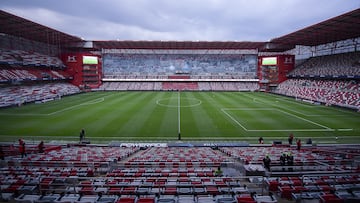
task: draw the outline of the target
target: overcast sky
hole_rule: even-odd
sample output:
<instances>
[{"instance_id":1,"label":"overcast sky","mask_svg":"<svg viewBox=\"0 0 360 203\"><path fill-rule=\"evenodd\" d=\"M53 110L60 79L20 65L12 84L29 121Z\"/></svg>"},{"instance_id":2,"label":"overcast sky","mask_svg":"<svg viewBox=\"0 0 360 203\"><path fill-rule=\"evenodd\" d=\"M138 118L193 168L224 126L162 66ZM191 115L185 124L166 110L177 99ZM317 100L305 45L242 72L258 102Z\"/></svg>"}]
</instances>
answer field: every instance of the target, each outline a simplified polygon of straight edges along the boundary
<instances>
[{"instance_id":1,"label":"overcast sky","mask_svg":"<svg viewBox=\"0 0 360 203\"><path fill-rule=\"evenodd\" d=\"M0 0L0 9L63 32L90 40L146 40L207 41L266 41L298 30L353 10L360 8L360 0Z\"/></svg>"}]
</instances>

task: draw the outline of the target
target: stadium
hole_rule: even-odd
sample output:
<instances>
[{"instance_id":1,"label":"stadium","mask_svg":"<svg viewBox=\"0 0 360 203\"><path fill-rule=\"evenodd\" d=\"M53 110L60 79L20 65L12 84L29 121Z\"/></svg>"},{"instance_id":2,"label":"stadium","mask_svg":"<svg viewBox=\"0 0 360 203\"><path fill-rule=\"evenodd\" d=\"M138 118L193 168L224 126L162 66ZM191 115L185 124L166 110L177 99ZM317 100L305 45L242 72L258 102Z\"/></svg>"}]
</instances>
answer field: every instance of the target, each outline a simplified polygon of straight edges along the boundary
<instances>
[{"instance_id":1,"label":"stadium","mask_svg":"<svg viewBox=\"0 0 360 203\"><path fill-rule=\"evenodd\" d=\"M258 202L360 202L360 8L265 42L235 41L89 41L31 21L4 11L0 11L0 82L1 202L36 202L172 203L229 202L245 203Z\"/></svg>"}]
</instances>

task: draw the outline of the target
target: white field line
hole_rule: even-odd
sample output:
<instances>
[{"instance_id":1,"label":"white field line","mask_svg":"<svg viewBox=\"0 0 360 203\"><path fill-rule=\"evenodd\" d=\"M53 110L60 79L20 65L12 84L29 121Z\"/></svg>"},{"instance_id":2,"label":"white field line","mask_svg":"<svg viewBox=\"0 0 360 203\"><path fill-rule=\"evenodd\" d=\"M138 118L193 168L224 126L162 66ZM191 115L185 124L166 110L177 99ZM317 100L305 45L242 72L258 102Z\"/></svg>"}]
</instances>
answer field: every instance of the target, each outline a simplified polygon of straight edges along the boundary
<instances>
[{"instance_id":1,"label":"white field line","mask_svg":"<svg viewBox=\"0 0 360 203\"><path fill-rule=\"evenodd\" d=\"M104 97L102 98L100 98L93 100L87 102L72 106L62 109L58 111L57 111L47 114L49 116L60 113L66 111L79 107L79 106L90 105L103 102L105 100Z\"/></svg>"},{"instance_id":2,"label":"white field line","mask_svg":"<svg viewBox=\"0 0 360 203\"><path fill-rule=\"evenodd\" d=\"M303 106L307 108L321 108L325 109L327 107L320 105L308 105L297 102L292 101L287 99L281 98L279 98L279 100L290 103ZM288 109L288 110L301 114L305 116L312 117L327 116L338 117L336 116L340 117L349 116L347 115L341 115L323 114L304 114L300 112L294 110ZM330 110L332 110L344 113L353 113L348 111L347 111L335 108L334 108ZM285 108L284 106L283 108Z\"/></svg>"},{"instance_id":3,"label":"white field line","mask_svg":"<svg viewBox=\"0 0 360 203\"><path fill-rule=\"evenodd\" d=\"M328 127L309 120L295 115L278 109L272 108L225 108L221 109L223 113L229 117L229 118L246 131L249 132L285 132L289 131L300 132L314 132L331 131L335 131L335 129L332 129ZM268 130L252 130L248 129L244 126L241 123L228 113L226 111L228 110L232 111L235 110L241 110L245 111L254 110L276 110L280 112L284 113L290 116L292 116L298 119L311 123L325 129L288 129Z\"/></svg>"},{"instance_id":4,"label":"white field line","mask_svg":"<svg viewBox=\"0 0 360 203\"><path fill-rule=\"evenodd\" d=\"M300 114L304 116L310 116L308 115L303 113L292 109L289 109L283 106L280 106L278 105L265 102L262 101L262 100L255 98L252 99L256 102L255 100L260 100L258 101L257 102L257 103L269 105L274 106L279 108L280 107L296 113Z\"/></svg>"},{"instance_id":5,"label":"white field line","mask_svg":"<svg viewBox=\"0 0 360 203\"><path fill-rule=\"evenodd\" d=\"M283 106L278 105L271 103L262 101L261 99L252 97L247 95L244 96L246 96L253 99L253 101L260 104L264 104L273 106L285 109L289 111L296 112L294 113L300 114L304 116L311 117L327 116L331 116L333 117L337 116L342 117L347 115L338 115L320 114L307 114L291 109L287 108ZM313 106L299 103L287 100L282 98L277 98L280 100L285 101L290 103L294 103L294 104L303 106L307 108L319 108L319 107L323 108L323 106ZM338 110L339 111L341 112L342 111ZM259 101L256 101L257 100Z\"/></svg>"},{"instance_id":6,"label":"white field line","mask_svg":"<svg viewBox=\"0 0 360 203\"><path fill-rule=\"evenodd\" d=\"M227 110L221 109L222 112L226 115L238 125L246 131L248 131L248 129L247 129L240 123L234 118L229 114L225 111Z\"/></svg>"},{"instance_id":7,"label":"white field line","mask_svg":"<svg viewBox=\"0 0 360 203\"><path fill-rule=\"evenodd\" d=\"M308 122L323 128L330 130L335 130L328 127L315 122L301 117L290 113L284 111L279 109L276 109L276 110L284 113L297 118Z\"/></svg>"},{"instance_id":8,"label":"white field line","mask_svg":"<svg viewBox=\"0 0 360 203\"><path fill-rule=\"evenodd\" d=\"M92 105L94 104L103 102L105 99L105 97L100 97L102 98L99 98L85 102L75 105L64 108L60 110L45 114L36 114L28 113L24 114L10 113L0 113L0 115L18 116L49 116L53 115L66 111L82 106L87 105Z\"/></svg>"},{"instance_id":9,"label":"white field line","mask_svg":"<svg viewBox=\"0 0 360 203\"><path fill-rule=\"evenodd\" d=\"M174 99L178 100L178 98L173 97L169 97L167 98L157 99L156 102L156 104L163 107L167 107L178 108L179 106L179 104L173 105L162 104L161 101L170 100L176 100ZM197 103L186 105L182 105L179 107L184 108L188 108L198 106L202 104L202 101L198 99L194 98L184 98L184 99L196 101Z\"/></svg>"},{"instance_id":10,"label":"white field line","mask_svg":"<svg viewBox=\"0 0 360 203\"><path fill-rule=\"evenodd\" d=\"M350 131L354 130L350 128L348 129L336 129L339 131Z\"/></svg>"}]
</instances>

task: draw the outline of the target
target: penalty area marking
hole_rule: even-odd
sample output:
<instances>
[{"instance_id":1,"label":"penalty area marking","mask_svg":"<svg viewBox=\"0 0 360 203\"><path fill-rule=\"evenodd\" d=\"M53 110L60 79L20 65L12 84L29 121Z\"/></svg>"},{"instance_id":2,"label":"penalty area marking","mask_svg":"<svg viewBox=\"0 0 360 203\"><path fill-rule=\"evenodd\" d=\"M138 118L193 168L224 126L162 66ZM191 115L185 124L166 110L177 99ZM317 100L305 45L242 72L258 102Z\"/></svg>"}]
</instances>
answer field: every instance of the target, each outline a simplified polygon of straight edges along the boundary
<instances>
[{"instance_id":1,"label":"penalty area marking","mask_svg":"<svg viewBox=\"0 0 360 203\"><path fill-rule=\"evenodd\" d=\"M99 98L94 100L79 104L80 106L85 105L90 105L100 103L104 101L106 99L103 97L101 98Z\"/></svg>"},{"instance_id":2,"label":"penalty area marking","mask_svg":"<svg viewBox=\"0 0 360 203\"><path fill-rule=\"evenodd\" d=\"M182 98L180 99L184 99L196 101L196 103L187 105L180 105L179 107L178 102L178 98L174 98L170 97L169 98L165 98L156 100L156 104L160 106L166 107L170 107L175 108L182 107L186 108L198 106L202 104L202 101L198 99L192 98ZM161 103L161 101L165 101L168 100L176 100L177 102L177 104L176 105L166 104Z\"/></svg>"},{"instance_id":3,"label":"penalty area marking","mask_svg":"<svg viewBox=\"0 0 360 203\"><path fill-rule=\"evenodd\" d=\"M335 117L339 116L340 117L346 116L347 115L342 115L324 114L307 114L297 111L296 110L284 107L285 106L277 105L281 102L286 102L291 103L302 106L309 109L318 108L320 107L323 108L326 106L318 105L314 105L314 104L298 102L289 100L290 99L283 98L276 96L275 99L276 97L275 103L271 103L262 101L262 99L249 96L245 95L250 98L251 98L254 103L270 105L276 107L286 109L286 110L294 112L303 116L311 117L330 116ZM333 109L340 112L350 113L345 111L337 109Z\"/></svg>"},{"instance_id":4,"label":"penalty area marking","mask_svg":"<svg viewBox=\"0 0 360 203\"><path fill-rule=\"evenodd\" d=\"M103 102L104 100L105 102L105 98L103 96L102 98L98 98L87 102L81 103L77 105L72 106L62 109L58 111L53 112L46 115L52 115L63 112L68 110L73 109L80 106L91 105Z\"/></svg>"},{"instance_id":5,"label":"penalty area marking","mask_svg":"<svg viewBox=\"0 0 360 203\"><path fill-rule=\"evenodd\" d=\"M336 129L339 131L353 131L353 129L349 129L351 128L347 129Z\"/></svg>"},{"instance_id":6,"label":"penalty area marking","mask_svg":"<svg viewBox=\"0 0 360 203\"><path fill-rule=\"evenodd\" d=\"M335 131L335 129L332 129L328 127L309 120L295 115L284 111L272 108L222 108L221 111L226 115L234 122L238 125L244 130L248 132L285 132L289 131L300 132L320 132L331 131ZM248 129L226 111L230 111L235 110L242 110L246 111L253 110L266 110L264 111L273 110L271 111L275 110L288 115L307 122L318 126L324 129L279 129L273 130L269 129L265 130L254 130Z\"/></svg>"}]
</instances>

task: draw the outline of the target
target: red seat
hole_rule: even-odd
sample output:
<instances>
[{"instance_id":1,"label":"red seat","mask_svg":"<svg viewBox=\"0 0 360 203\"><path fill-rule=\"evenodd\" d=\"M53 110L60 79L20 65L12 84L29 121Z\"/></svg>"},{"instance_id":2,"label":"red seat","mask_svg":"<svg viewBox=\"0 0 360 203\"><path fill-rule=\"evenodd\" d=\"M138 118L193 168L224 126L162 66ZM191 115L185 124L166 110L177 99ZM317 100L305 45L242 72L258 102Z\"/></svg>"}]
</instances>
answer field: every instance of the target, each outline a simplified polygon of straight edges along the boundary
<instances>
[{"instance_id":1,"label":"red seat","mask_svg":"<svg viewBox=\"0 0 360 203\"><path fill-rule=\"evenodd\" d=\"M121 190L121 194L131 195L136 193L135 192L136 188L132 186L128 187L124 187L122 191Z\"/></svg>"},{"instance_id":2,"label":"red seat","mask_svg":"<svg viewBox=\"0 0 360 203\"><path fill-rule=\"evenodd\" d=\"M155 199L153 198L139 198L137 202L138 203L155 203Z\"/></svg>"},{"instance_id":3,"label":"red seat","mask_svg":"<svg viewBox=\"0 0 360 203\"><path fill-rule=\"evenodd\" d=\"M237 198L237 202L240 203L256 203L256 201L249 195L246 195L242 196L238 196Z\"/></svg>"},{"instance_id":4,"label":"red seat","mask_svg":"<svg viewBox=\"0 0 360 203\"><path fill-rule=\"evenodd\" d=\"M286 186L279 187L279 192L280 190L281 196L282 198L286 198L286 199L290 200L292 199L292 195L293 189L291 186L286 185Z\"/></svg>"},{"instance_id":5,"label":"red seat","mask_svg":"<svg viewBox=\"0 0 360 203\"><path fill-rule=\"evenodd\" d=\"M208 186L207 185L206 190L210 195L219 195L220 193L217 187L213 186Z\"/></svg>"},{"instance_id":6,"label":"red seat","mask_svg":"<svg viewBox=\"0 0 360 203\"><path fill-rule=\"evenodd\" d=\"M135 203L135 197L121 197L123 198L118 199L117 203Z\"/></svg>"},{"instance_id":7,"label":"red seat","mask_svg":"<svg viewBox=\"0 0 360 203\"><path fill-rule=\"evenodd\" d=\"M345 200L341 199L335 195L333 194L326 194L321 196L320 197L320 203L343 203L344 201Z\"/></svg>"},{"instance_id":8,"label":"red seat","mask_svg":"<svg viewBox=\"0 0 360 203\"><path fill-rule=\"evenodd\" d=\"M177 188L175 187L166 187L164 193L166 195L176 195L177 191Z\"/></svg>"},{"instance_id":9,"label":"red seat","mask_svg":"<svg viewBox=\"0 0 360 203\"><path fill-rule=\"evenodd\" d=\"M269 191L277 191L278 190L279 182L275 180L274 181L270 181L269 184Z\"/></svg>"}]
</instances>

